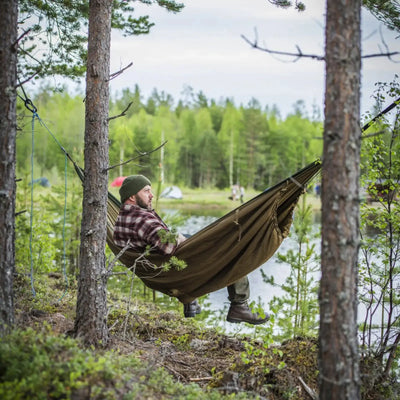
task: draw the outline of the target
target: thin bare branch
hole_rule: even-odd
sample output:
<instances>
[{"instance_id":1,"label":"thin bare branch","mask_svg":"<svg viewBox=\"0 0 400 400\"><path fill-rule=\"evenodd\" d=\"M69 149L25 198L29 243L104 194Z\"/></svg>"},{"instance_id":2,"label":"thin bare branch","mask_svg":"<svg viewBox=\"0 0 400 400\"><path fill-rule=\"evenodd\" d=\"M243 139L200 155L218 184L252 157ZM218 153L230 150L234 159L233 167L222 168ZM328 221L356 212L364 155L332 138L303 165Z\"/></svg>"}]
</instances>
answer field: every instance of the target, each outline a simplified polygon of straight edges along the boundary
<instances>
[{"instance_id":1,"label":"thin bare branch","mask_svg":"<svg viewBox=\"0 0 400 400\"><path fill-rule=\"evenodd\" d=\"M30 81L37 75L40 73L40 70L36 72L32 75L23 81L18 83L16 86L16 88L22 87L24 84Z\"/></svg>"},{"instance_id":2,"label":"thin bare branch","mask_svg":"<svg viewBox=\"0 0 400 400\"><path fill-rule=\"evenodd\" d=\"M389 58L392 62L397 63L399 62L393 60L391 57L395 55L399 55L400 53L400 52L390 52L384 53L380 52L382 53L374 53L362 56L361 58L364 59L372 58L385 57Z\"/></svg>"},{"instance_id":3,"label":"thin bare branch","mask_svg":"<svg viewBox=\"0 0 400 400\"><path fill-rule=\"evenodd\" d=\"M318 396L313 389L308 386L302 378L301 376L298 376L298 378L303 387L307 393L310 397L310 398L314 400L318 400Z\"/></svg>"},{"instance_id":4,"label":"thin bare branch","mask_svg":"<svg viewBox=\"0 0 400 400\"><path fill-rule=\"evenodd\" d=\"M296 45L297 51L297 53L280 51L268 49L269 48L259 46L257 42L257 40L251 41L243 35L240 36L249 44L249 45L258 50L266 52L270 54L280 55L292 57L295 57L295 60L292 61L294 62L298 61L301 58L308 58L315 59L318 61L323 61L324 57L319 55L303 53L298 45Z\"/></svg>"},{"instance_id":5,"label":"thin bare branch","mask_svg":"<svg viewBox=\"0 0 400 400\"><path fill-rule=\"evenodd\" d=\"M17 47L16 46L24 36L26 36L31 30L32 29L27 29L29 30L24 31L17 39L13 44L13 47Z\"/></svg>"},{"instance_id":6,"label":"thin bare branch","mask_svg":"<svg viewBox=\"0 0 400 400\"><path fill-rule=\"evenodd\" d=\"M108 82L115 78L121 74L127 69L131 67L133 65L132 61L131 63L127 65L127 66L116 72L111 74L110 75L109 79L106 80L106 82ZM114 117L109 118L109 120L120 117L118 116ZM85 99L84 97L83 102L85 102L86 97ZM130 104L128 107L129 108ZM124 110L125 111L128 109Z\"/></svg>"},{"instance_id":7,"label":"thin bare branch","mask_svg":"<svg viewBox=\"0 0 400 400\"><path fill-rule=\"evenodd\" d=\"M107 279L112 273L112 271L116 263L120 258L127 250L130 246L130 240L128 240L127 244L123 247L119 253L115 256L111 262L110 261L107 270L106 268L105 275Z\"/></svg>"},{"instance_id":8,"label":"thin bare branch","mask_svg":"<svg viewBox=\"0 0 400 400\"><path fill-rule=\"evenodd\" d=\"M126 108L118 115L114 116L108 118L108 121L121 117L126 116L126 113L133 103L134 102L130 102Z\"/></svg>"},{"instance_id":9,"label":"thin bare branch","mask_svg":"<svg viewBox=\"0 0 400 400\"><path fill-rule=\"evenodd\" d=\"M274 50L268 48L264 46L260 46L258 43L258 33L255 28L255 36L254 40L249 40L246 36L242 35L241 36L250 46L258 50L271 54L285 56L290 57L294 57L293 62L297 62L300 58L307 58L314 59L318 61L324 61L325 57L320 55L303 53L301 49L298 45L295 45L297 52L290 52ZM398 63L391 58L394 56L400 54L400 52L391 52L384 39L381 33L381 42L384 47L385 51L381 51L380 53L376 53L364 55L361 56L362 59L365 59L381 57L386 57L393 62Z\"/></svg>"},{"instance_id":10,"label":"thin bare branch","mask_svg":"<svg viewBox=\"0 0 400 400\"><path fill-rule=\"evenodd\" d=\"M118 71L111 74L109 80L107 81L110 81L118 76L133 65L133 62L132 62L125 67Z\"/></svg>"},{"instance_id":11,"label":"thin bare branch","mask_svg":"<svg viewBox=\"0 0 400 400\"><path fill-rule=\"evenodd\" d=\"M19 50L21 52L22 52L28 57L37 63L37 64L42 65L44 64L40 61L40 60L36 58L29 52L20 47Z\"/></svg>"},{"instance_id":12,"label":"thin bare branch","mask_svg":"<svg viewBox=\"0 0 400 400\"><path fill-rule=\"evenodd\" d=\"M136 160L145 156L149 155L154 152L158 150L164 146L167 142L168 141L165 141L159 146L150 151L146 152L139 152L139 154L137 156L130 159L121 163L109 167L103 172L105 172L120 166Z\"/></svg>"},{"instance_id":13,"label":"thin bare branch","mask_svg":"<svg viewBox=\"0 0 400 400\"><path fill-rule=\"evenodd\" d=\"M16 217L26 212L27 212L27 210L23 210L15 213L15 217Z\"/></svg>"}]
</instances>

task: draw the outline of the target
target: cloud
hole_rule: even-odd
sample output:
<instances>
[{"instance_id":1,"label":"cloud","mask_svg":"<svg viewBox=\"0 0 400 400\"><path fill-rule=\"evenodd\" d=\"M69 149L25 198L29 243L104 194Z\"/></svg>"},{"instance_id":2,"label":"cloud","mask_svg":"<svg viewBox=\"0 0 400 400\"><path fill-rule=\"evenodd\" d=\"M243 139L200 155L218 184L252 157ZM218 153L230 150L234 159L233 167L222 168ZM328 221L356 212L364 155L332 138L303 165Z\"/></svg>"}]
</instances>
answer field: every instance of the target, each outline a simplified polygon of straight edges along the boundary
<instances>
[{"instance_id":1,"label":"cloud","mask_svg":"<svg viewBox=\"0 0 400 400\"><path fill-rule=\"evenodd\" d=\"M297 44L304 53L324 55L324 3L320 0L307 0L307 9L303 14L292 9L286 10L275 7L266 0L192 0L185 2L186 7L181 13L173 14L155 6L147 7L139 4L135 8L140 16L149 14L155 25L150 35L126 38L114 31L112 38L111 70L115 71L133 61L134 66L112 82L112 92L138 84L146 97L155 89L169 93L177 100L184 86L189 84L196 92L203 91L207 96L217 100L221 98L234 98L236 104L246 104L252 98L257 98L263 106L276 104L284 116L290 111L297 100L303 99L309 108L315 103L322 109L324 86L324 63L302 59L295 63L290 58L278 57L253 49L242 39L241 34L252 40L257 36L260 45L277 50L295 52ZM367 95L376 80L392 79L398 66L385 59L363 61L363 106L369 107ZM376 33L363 42L363 51L377 52L377 44L380 40L377 28L379 24L373 17L363 13L363 31L365 36ZM395 43L393 33L384 32L391 46Z\"/></svg>"}]
</instances>

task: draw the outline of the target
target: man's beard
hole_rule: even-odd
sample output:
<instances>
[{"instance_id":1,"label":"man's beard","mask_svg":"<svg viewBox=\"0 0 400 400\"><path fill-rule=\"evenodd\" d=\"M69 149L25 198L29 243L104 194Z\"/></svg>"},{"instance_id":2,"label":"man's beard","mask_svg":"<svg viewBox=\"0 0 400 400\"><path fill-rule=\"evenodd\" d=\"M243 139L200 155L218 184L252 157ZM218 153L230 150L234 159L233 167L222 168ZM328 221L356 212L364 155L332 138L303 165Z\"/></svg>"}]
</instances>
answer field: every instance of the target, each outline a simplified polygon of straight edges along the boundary
<instances>
[{"instance_id":1,"label":"man's beard","mask_svg":"<svg viewBox=\"0 0 400 400\"><path fill-rule=\"evenodd\" d=\"M142 208L144 208L150 210L151 210L151 202L150 204L146 204L138 195L136 195L135 194L136 204Z\"/></svg>"}]
</instances>

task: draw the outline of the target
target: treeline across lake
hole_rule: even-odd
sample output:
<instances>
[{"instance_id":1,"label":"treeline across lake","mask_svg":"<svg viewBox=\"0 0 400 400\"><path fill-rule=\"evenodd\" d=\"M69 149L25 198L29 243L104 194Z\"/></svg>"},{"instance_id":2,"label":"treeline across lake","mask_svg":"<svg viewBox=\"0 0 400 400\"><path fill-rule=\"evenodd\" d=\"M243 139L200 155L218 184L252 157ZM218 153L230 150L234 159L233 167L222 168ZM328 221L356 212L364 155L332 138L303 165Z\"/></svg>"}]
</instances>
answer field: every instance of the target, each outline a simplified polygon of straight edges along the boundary
<instances>
[{"instance_id":1,"label":"treeline across lake","mask_svg":"<svg viewBox=\"0 0 400 400\"><path fill-rule=\"evenodd\" d=\"M320 156L322 152L322 121L316 116L310 118L305 111L305 104L301 100L294 104L292 113L282 119L277 107L263 106L255 99L244 105L237 106L229 99L217 101L208 98L201 92L195 94L189 87L184 94L185 100L179 100L175 105L172 97L155 89L149 98L144 99L137 84L133 89L126 89L111 99L109 120L110 158L110 181L116 177L139 173L147 176L151 179L193 188L227 188L234 184L261 190L279 181ZM59 145L60 143L76 162L83 167L84 131L84 95L71 95L67 90L56 92L44 87L33 96L32 101L43 124L36 120L32 126L32 115L20 101L19 134L17 140L17 169L20 174L27 174L33 161L35 178L50 176L55 180L63 175L65 160ZM129 163L118 165L143 153L151 153ZM158 151L151 151L163 145Z\"/></svg>"}]
</instances>

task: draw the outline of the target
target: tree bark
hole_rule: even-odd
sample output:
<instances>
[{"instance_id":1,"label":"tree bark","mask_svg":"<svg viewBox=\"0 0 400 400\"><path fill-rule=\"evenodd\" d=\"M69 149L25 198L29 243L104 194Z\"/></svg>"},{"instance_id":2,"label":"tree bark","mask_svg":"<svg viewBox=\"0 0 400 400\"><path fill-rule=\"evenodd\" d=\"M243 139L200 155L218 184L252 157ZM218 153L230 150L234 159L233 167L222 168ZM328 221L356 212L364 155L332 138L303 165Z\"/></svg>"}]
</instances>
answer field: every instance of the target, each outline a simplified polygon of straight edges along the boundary
<instances>
[{"instance_id":1,"label":"tree bark","mask_svg":"<svg viewBox=\"0 0 400 400\"><path fill-rule=\"evenodd\" d=\"M357 260L359 244L359 182L360 140L360 73L361 61L360 22L361 0L327 0L326 39L326 73L324 141L322 179L322 238L321 261L322 272L320 292L320 336L319 340L320 384L320 399L358 399L360 395L360 382L358 360L357 325Z\"/></svg>"},{"instance_id":2,"label":"tree bark","mask_svg":"<svg viewBox=\"0 0 400 400\"><path fill-rule=\"evenodd\" d=\"M15 182L16 148L16 110L17 44L17 27L18 5L17 0L9 0L0 6L0 65L2 66L0 74L0 336L6 334L14 324L13 277L15 266L15 198L16 186Z\"/></svg>"},{"instance_id":3,"label":"tree bark","mask_svg":"<svg viewBox=\"0 0 400 400\"><path fill-rule=\"evenodd\" d=\"M109 340L109 334L107 326L107 304L106 287L107 283L105 274L106 264L105 254L108 182L108 121L110 57L111 17L112 0L90 0L87 72L86 78L85 145L84 153L85 161L85 174L83 194L83 208L81 228L80 263L80 272L78 282L78 293L75 326L75 336L82 338L86 345L105 346Z\"/></svg>"}]
</instances>

